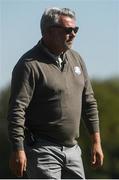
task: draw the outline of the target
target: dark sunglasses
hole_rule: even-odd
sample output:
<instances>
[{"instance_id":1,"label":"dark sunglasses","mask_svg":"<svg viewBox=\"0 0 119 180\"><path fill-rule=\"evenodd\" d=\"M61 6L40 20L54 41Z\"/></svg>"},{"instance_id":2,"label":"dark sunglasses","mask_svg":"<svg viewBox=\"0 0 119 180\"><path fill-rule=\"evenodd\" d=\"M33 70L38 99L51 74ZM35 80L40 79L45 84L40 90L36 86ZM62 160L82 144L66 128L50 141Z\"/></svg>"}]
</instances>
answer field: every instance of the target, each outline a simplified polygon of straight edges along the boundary
<instances>
[{"instance_id":1,"label":"dark sunglasses","mask_svg":"<svg viewBox=\"0 0 119 180\"><path fill-rule=\"evenodd\" d=\"M75 28L71 27L66 27L55 25L50 27L57 28L61 28L66 32L64 33L68 34L72 33L72 31L76 34L78 31L79 27L73 27Z\"/></svg>"}]
</instances>

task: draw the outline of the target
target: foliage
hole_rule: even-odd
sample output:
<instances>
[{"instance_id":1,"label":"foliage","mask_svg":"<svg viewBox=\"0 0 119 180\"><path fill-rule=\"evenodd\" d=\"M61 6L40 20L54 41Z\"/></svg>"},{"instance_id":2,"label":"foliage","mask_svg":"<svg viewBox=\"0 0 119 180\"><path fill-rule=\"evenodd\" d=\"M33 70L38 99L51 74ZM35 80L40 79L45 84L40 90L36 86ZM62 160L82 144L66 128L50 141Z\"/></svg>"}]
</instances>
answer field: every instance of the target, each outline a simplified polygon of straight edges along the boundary
<instances>
[{"instance_id":1,"label":"foliage","mask_svg":"<svg viewBox=\"0 0 119 180\"><path fill-rule=\"evenodd\" d=\"M92 83L93 88L98 105L100 121L100 127L101 133L102 145L104 153L105 158L104 159L104 164L102 168L97 170L94 170L90 168L89 164L86 163L90 161L89 157L90 147L90 143L86 134L85 137L82 137L85 131L85 127L82 127L81 136L82 148L84 148L84 163L86 168L86 172L88 176L88 178L107 178L114 179L119 178L119 139L118 141L119 133L119 80L118 78L116 79L112 79L103 81L99 81L93 80ZM86 144L88 145L86 147L85 143Z\"/></svg>"},{"instance_id":2,"label":"foliage","mask_svg":"<svg viewBox=\"0 0 119 180\"><path fill-rule=\"evenodd\" d=\"M106 178L109 179L119 178L119 143L118 139L119 135L119 127L118 123L119 119L119 80L118 78L116 79L112 79L101 81L93 80L92 83L95 94L96 100L97 98L99 112L100 120L100 124L101 134L102 144L105 157L104 164L102 168L93 170L90 166L90 145L89 136L84 126L81 126L81 133L79 140L79 144L81 145L84 164L87 179L88 178L102 179ZM10 145L8 140L7 131L7 122L6 117L8 104L9 94L10 89L9 86L0 92L0 178L13 178L13 177L10 173L8 166L8 162L10 149Z\"/></svg>"},{"instance_id":3,"label":"foliage","mask_svg":"<svg viewBox=\"0 0 119 180\"><path fill-rule=\"evenodd\" d=\"M8 139L7 130L7 121L6 119L8 106L8 102L10 90L10 87L8 86L0 92L0 179L3 178L13 178L8 167L9 160L7 159L9 159L10 147Z\"/></svg>"}]
</instances>

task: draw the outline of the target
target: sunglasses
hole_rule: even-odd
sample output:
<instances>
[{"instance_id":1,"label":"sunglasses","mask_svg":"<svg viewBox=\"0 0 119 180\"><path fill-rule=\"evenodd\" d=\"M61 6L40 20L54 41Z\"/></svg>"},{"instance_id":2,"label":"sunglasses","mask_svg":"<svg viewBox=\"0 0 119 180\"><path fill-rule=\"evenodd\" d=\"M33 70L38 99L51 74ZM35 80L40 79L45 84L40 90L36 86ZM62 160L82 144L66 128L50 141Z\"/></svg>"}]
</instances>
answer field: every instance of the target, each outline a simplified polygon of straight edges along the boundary
<instances>
[{"instance_id":1,"label":"sunglasses","mask_svg":"<svg viewBox=\"0 0 119 180\"><path fill-rule=\"evenodd\" d=\"M71 27L66 27L55 25L50 27L56 28L60 28L64 30L66 34L68 34L72 33L72 31L76 34L78 31L79 27L73 27L75 28Z\"/></svg>"}]
</instances>

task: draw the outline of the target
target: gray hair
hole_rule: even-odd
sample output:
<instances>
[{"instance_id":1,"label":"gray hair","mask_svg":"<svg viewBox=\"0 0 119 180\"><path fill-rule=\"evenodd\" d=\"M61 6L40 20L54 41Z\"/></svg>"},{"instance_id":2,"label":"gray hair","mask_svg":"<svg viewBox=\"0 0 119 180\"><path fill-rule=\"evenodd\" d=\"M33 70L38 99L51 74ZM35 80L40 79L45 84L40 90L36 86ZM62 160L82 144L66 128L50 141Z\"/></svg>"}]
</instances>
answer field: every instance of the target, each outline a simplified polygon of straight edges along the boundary
<instances>
[{"instance_id":1,"label":"gray hair","mask_svg":"<svg viewBox=\"0 0 119 180\"><path fill-rule=\"evenodd\" d=\"M41 32L43 36L44 34L48 28L54 25L58 25L59 23L59 19L60 15L62 15L67 16L71 18L76 19L75 14L75 12L67 8L62 8L62 9L56 7L50 8L46 9L41 18L40 26L41 28Z\"/></svg>"}]
</instances>

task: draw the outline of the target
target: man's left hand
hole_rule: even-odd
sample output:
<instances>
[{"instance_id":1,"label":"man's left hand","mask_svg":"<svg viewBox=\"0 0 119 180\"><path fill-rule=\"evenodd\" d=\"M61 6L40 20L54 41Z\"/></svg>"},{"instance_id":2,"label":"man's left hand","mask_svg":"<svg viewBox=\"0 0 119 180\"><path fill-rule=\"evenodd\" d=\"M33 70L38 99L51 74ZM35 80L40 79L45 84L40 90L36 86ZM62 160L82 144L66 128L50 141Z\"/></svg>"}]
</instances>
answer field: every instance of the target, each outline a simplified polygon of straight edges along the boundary
<instances>
[{"instance_id":1,"label":"man's left hand","mask_svg":"<svg viewBox=\"0 0 119 180\"><path fill-rule=\"evenodd\" d=\"M103 152L101 146L101 144L99 143L96 143L92 144L92 146L91 159L91 163L92 167L97 168L102 166L103 165L103 161L104 157Z\"/></svg>"}]
</instances>

